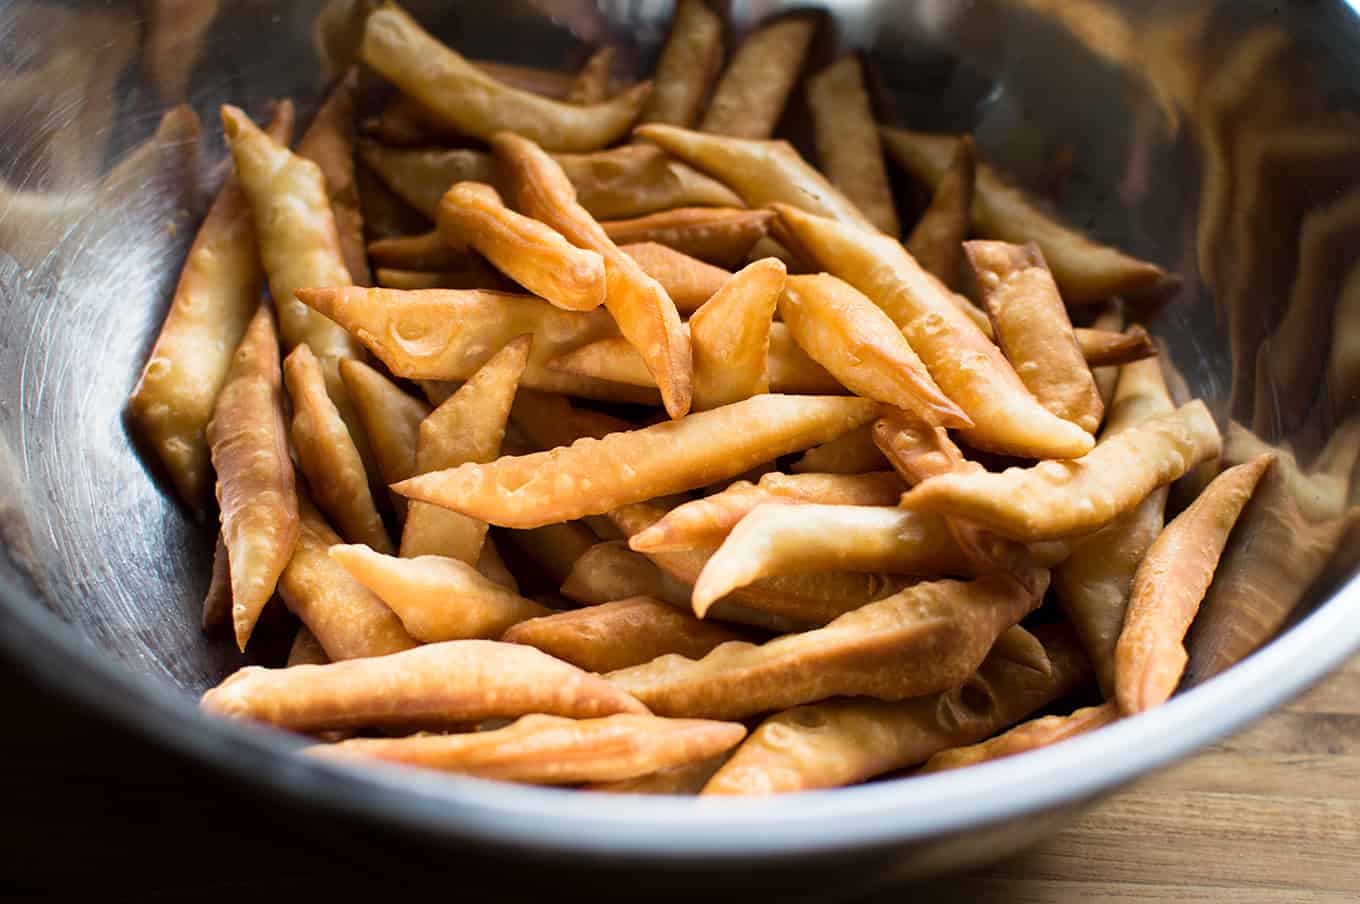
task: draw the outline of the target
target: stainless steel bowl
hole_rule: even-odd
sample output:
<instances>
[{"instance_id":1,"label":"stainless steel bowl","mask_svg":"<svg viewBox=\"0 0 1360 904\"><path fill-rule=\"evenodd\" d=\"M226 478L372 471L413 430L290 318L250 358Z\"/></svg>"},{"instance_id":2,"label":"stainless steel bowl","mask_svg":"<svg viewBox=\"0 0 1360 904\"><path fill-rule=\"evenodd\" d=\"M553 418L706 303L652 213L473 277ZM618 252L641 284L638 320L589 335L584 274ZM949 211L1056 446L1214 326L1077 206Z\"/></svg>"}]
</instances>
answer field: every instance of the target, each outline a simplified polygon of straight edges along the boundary
<instances>
[{"instance_id":1,"label":"stainless steel bowl","mask_svg":"<svg viewBox=\"0 0 1360 904\"><path fill-rule=\"evenodd\" d=\"M185 516L139 459L122 420L123 405L154 335L222 149L214 111L227 99L257 112L271 98L291 94L307 109L325 87L312 32L322 2L26 2L0 2L0 308L6 328L0 335L0 647L49 685L277 800L279 819L338 818L377 845L474 859L501 884L579 885L632 898L649 891L713 894L738 876L770 893L849 895L867 886L992 860L1041 838L1089 802L1238 728L1308 687L1360 646L1360 587L1351 578L1356 535L1335 531L1333 560L1292 577L1287 602L1299 601L1291 627L1260 652L1150 713L1045 751L964 771L755 802L614 798L385 771L360 776L293 758L288 737L201 717L195 695L240 663L231 650L199 633L195 608L207 578L212 529ZM1307 468L1354 414L1353 351L1360 306L1337 301L1359 293L1360 228L1344 214L1360 174L1360 135L1352 119L1360 77L1360 12L1339 0L1306 3L1047 0L838 0L816 53L825 59L840 45L864 48L878 79L887 121L925 129L974 129L985 152L1096 235L1179 270L1184 288L1151 322L1190 389L1270 443L1287 442ZM570 67L597 41L620 46L619 69L646 73L665 34L671 3L660 0L503 0L497 3L409 4L431 28L476 57ZM138 150L168 106L187 98L206 122L203 160L174 140ZM729 12L739 27L789 5L773 0L731 0ZM1277 532L1273 554L1290 576L1308 535ZM1324 492L1355 495L1349 474Z\"/></svg>"}]
</instances>

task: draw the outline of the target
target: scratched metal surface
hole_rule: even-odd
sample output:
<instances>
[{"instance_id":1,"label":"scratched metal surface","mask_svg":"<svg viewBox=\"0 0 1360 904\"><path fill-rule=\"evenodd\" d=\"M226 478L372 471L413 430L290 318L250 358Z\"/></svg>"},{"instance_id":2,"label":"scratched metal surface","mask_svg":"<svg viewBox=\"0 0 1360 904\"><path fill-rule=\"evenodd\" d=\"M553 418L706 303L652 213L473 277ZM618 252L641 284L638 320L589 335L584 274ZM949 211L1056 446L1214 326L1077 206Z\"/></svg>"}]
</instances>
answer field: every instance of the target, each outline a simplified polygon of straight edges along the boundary
<instances>
[{"instance_id":1,"label":"scratched metal surface","mask_svg":"<svg viewBox=\"0 0 1360 904\"><path fill-rule=\"evenodd\" d=\"M0 406L0 535L9 554L0 577L24 576L32 590L19 605L44 605L67 623L95 657L115 659L190 696L241 663L225 641L205 639L197 628L198 601L207 579L213 526L194 522L168 496L158 473L141 462L122 411L169 299L175 275L224 156L214 110L227 99L257 112L272 98L291 94L306 112L324 87L310 30L322 2L207 2L203 35L152 64L153 11L176 4L0 2ZM1359 37L1355 14L1339 0L1306 4L985 0L845 0L824 4L833 16L814 53L821 62L844 46L863 49L874 72L886 122L924 129L972 129L989 157L1100 238L1164 263L1184 276L1182 291L1151 322L1192 391L1208 399L1218 416L1249 422L1266 441L1285 437L1308 460L1352 411L1353 397L1317 379L1282 396L1270 375L1282 356L1305 353L1261 342L1294 302L1287 292L1260 292L1200 273L1195 245L1204 167L1196 100L1213 67L1260 28L1280 28L1307 61L1292 89L1309 117L1355 110ZM412 10L451 44L476 56L553 67L575 66L591 45L606 41L620 46L620 72L647 72L665 35L671 4L662 0L505 0L495 3L410 3ZM1348 197L1355 185L1340 180L1304 201L1286 188L1247 184L1229 167L1235 189L1251 188L1256 220L1279 224L1278 234L1242 225L1242 244L1220 250L1229 271L1255 259L1264 277L1292 286L1302 219L1315 208ZM203 142L144 148L165 108L186 99L203 118ZM1149 53L1171 39L1154 25L1193 22L1203 12L1205 26L1176 53L1201 63L1175 68ZM1305 299L1319 327L1307 351L1327 364L1338 280L1327 297ZM735 28L797 4L767 0L731 0ZM996 852L1019 843L1014 832L976 848ZM1346 270L1360 253L1357 241L1335 267ZM1251 404L1240 385L1275 405ZM1349 575L1349 565L1330 575L1332 586ZM802 135L796 102L789 125ZM1237 333L1256 338L1234 349ZM1322 586L1305 608L1327 598ZM1353 128L1343 116L1328 128Z\"/></svg>"}]
</instances>

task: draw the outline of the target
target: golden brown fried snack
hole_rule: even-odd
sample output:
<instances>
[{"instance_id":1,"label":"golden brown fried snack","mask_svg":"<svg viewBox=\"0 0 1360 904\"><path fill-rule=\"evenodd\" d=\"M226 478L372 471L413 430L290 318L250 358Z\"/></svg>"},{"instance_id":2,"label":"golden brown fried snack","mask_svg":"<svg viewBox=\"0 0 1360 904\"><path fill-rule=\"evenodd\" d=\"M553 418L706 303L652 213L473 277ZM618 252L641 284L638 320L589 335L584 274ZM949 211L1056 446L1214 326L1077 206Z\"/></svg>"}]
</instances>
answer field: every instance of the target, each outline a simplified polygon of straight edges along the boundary
<instances>
[{"instance_id":1,"label":"golden brown fried snack","mask_svg":"<svg viewBox=\"0 0 1360 904\"><path fill-rule=\"evenodd\" d=\"M884 312L852 286L828 274L789 277L778 307L782 318L797 344L842 383L860 396L913 412L927 424L956 428L971 428L974 422L940 390L905 337Z\"/></svg>"},{"instance_id":2,"label":"golden brown fried snack","mask_svg":"<svg viewBox=\"0 0 1360 904\"><path fill-rule=\"evenodd\" d=\"M338 526L344 536L353 542L363 542L381 551L392 551L392 545L373 499L363 464L351 435L327 393L321 366L308 347L300 345L284 361L284 377L294 409L291 436L299 465L315 502Z\"/></svg>"},{"instance_id":3,"label":"golden brown fried snack","mask_svg":"<svg viewBox=\"0 0 1360 904\"><path fill-rule=\"evenodd\" d=\"M407 291L350 287L345 289L300 289L298 297L351 330L395 375L416 380L459 381L469 378L496 350L522 334L532 334L532 347L522 382L527 387L606 400L656 403L656 392L553 371L544 364L569 349L615 334L616 326L605 311L566 312L531 296L476 290L431 290Z\"/></svg>"},{"instance_id":4,"label":"golden brown fried snack","mask_svg":"<svg viewBox=\"0 0 1360 904\"><path fill-rule=\"evenodd\" d=\"M974 447L1025 457L1074 458L1086 454L1093 444L1089 434L1044 409L1032 396L995 344L962 312L952 292L930 274L926 273L894 239L807 214L788 205L776 205L781 220L801 252L865 294L899 326L941 390L973 420L975 427L962 435Z\"/></svg>"},{"instance_id":5,"label":"golden brown fried snack","mask_svg":"<svg viewBox=\"0 0 1360 904\"><path fill-rule=\"evenodd\" d=\"M720 71L723 59L723 26L720 18L709 9L703 0L680 0L676 8L667 41L656 67L654 89L644 105L640 120L645 123L656 122L688 127L694 123Z\"/></svg>"},{"instance_id":6,"label":"golden brown fried snack","mask_svg":"<svg viewBox=\"0 0 1360 904\"><path fill-rule=\"evenodd\" d=\"M770 211L715 207L711 208L681 207L630 219L609 220L601 224L610 239L620 245L654 242L715 265L728 269L740 267L748 258L751 248L767 231L775 215Z\"/></svg>"},{"instance_id":7,"label":"golden brown fried snack","mask_svg":"<svg viewBox=\"0 0 1360 904\"><path fill-rule=\"evenodd\" d=\"M928 425L906 412L890 410L872 426L872 434L874 443L893 468L909 486L914 486L932 477L955 471L982 467L966 460L962 452L942 427Z\"/></svg>"},{"instance_id":8,"label":"golden brown fried snack","mask_svg":"<svg viewBox=\"0 0 1360 904\"><path fill-rule=\"evenodd\" d=\"M230 718L253 720L281 728L303 731L359 727L437 727L538 713L585 719L617 713L646 713L646 707L608 682L526 646L482 640L456 640L370 658L288 669L243 668L203 695L201 706L207 712Z\"/></svg>"},{"instance_id":9,"label":"golden brown fried snack","mask_svg":"<svg viewBox=\"0 0 1360 904\"><path fill-rule=\"evenodd\" d=\"M514 287L512 283L479 258L469 255L457 269L432 271L379 267L375 272L374 284L378 287L408 291L413 290L443 289L508 291Z\"/></svg>"},{"instance_id":10,"label":"golden brown fried snack","mask_svg":"<svg viewBox=\"0 0 1360 904\"><path fill-rule=\"evenodd\" d=\"M865 425L834 440L811 449L793 463L790 470L798 474L821 473L854 475L887 470L890 463L876 445L873 425Z\"/></svg>"},{"instance_id":11,"label":"golden brown fried snack","mask_svg":"<svg viewBox=\"0 0 1360 904\"><path fill-rule=\"evenodd\" d=\"M739 636L720 626L699 620L669 605L644 596L636 596L568 612L560 612L522 622L509 629L500 639L505 642L526 644L591 672L604 673L639 665L669 653L693 658L702 657L721 644L739 640Z\"/></svg>"},{"instance_id":12,"label":"golden brown fried snack","mask_svg":"<svg viewBox=\"0 0 1360 904\"><path fill-rule=\"evenodd\" d=\"M428 228L430 220L413 208L385 185L371 167L361 162L356 168L355 175L363 218L366 239L371 240L413 234Z\"/></svg>"},{"instance_id":13,"label":"golden brown fried snack","mask_svg":"<svg viewBox=\"0 0 1360 904\"><path fill-rule=\"evenodd\" d=\"M745 516L759 506L769 504L810 504L864 506L895 505L905 486L891 471L851 475L810 473L791 475L773 472L760 478L759 482L738 481L720 492L679 506L671 510L659 521L633 536L628 543L632 549L647 553L695 549L718 545Z\"/></svg>"},{"instance_id":14,"label":"golden brown fried snack","mask_svg":"<svg viewBox=\"0 0 1360 904\"><path fill-rule=\"evenodd\" d=\"M693 374L689 338L682 329L677 310L663 288L617 247L597 221L577 202L575 191L562 170L537 144L510 133L498 133L492 140L492 146L503 166L518 208L553 227L578 247L594 250L604 256L607 284L605 306L625 338L637 348L659 388L666 411L673 418L682 417L691 407Z\"/></svg>"},{"instance_id":15,"label":"golden brown fried snack","mask_svg":"<svg viewBox=\"0 0 1360 904\"><path fill-rule=\"evenodd\" d=\"M676 608L688 610L691 588L662 571L646 557L629 549L624 541L606 541L593 544L577 557L560 586L561 594L572 601L587 605L599 604L634 597L647 597L660 600Z\"/></svg>"},{"instance_id":16,"label":"golden brown fried snack","mask_svg":"<svg viewBox=\"0 0 1360 904\"><path fill-rule=\"evenodd\" d=\"M917 774L949 770L974 765L1039 749L1115 722L1120 714L1113 702L1078 710L1067 716L1049 716L1027 722L991 739L970 746L953 748L934 754L920 769Z\"/></svg>"},{"instance_id":17,"label":"golden brown fried snack","mask_svg":"<svg viewBox=\"0 0 1360 904\"><path fill-rule=\"evenodd\" d=\"M469 462L489 462L499 455L511 406L529 355L529 339L521 336L508 343L419 425L414 474L454 467ZM464 515L416 501L410 507L400 546L400 555L408 558L426 555L444 556L472 564L484 548L487 524Z\"/></svg>"},{"instance_id":18,"label":"golden brown fried snack","mask_svg":"<svg viewBox=\"0 0 1360 904\"><path fill-rule=\"evenodd\" d=\"M856 398L765 395L645 428L577 442L570 446L524 456L508 456L486 465L471 464L410 479L394 487L405 496L449 507L502 526L531 527L607 512L624 505L703 486L736 475L760 463L824 441L866 423L875 413L875 404Z\"/></svg>"},{"instance_id":19,"label":"golden brown fried snack","mask_svg":"<svg viewBox=\"0 0 1360 904\"><path fill-rule=\"evenodd\" d=\"M1209 586L1231 530L1275 456L1267 454L1222 472L1186 510L1169 523L1144 556L1133 581L1128 608L1115 653L1115 698L1123 714L1134 715L1169 700L1179 683L1188 658L1183 640Z\"/></svg>"},{"instance_id":20,"label":"golden brown fried snack","mask_svg":"<svg viewBox=\"0 0 1360 904\"><path fill-rule=\"evenodd\" d=\"M1073 331L1085 362L1091 368L1121 365L1156 356L1158 352L1155 343L1141 325L1133 324L1122 332L1101 328L1084 329L1079 327Z\"/></svg>"},{"instance_id":21,"label":"golden brown fried snack","mask_svg":"<svg viewBox=\"0 0 1360 904\"><path fill-rule=\"evenodd\" d=\"M1089 672L1076 637L1065 626L1046 626L1037 631L1053 667L1046 673L995 654L989 655L977 671L959 687L930 696L896 703L855 699L833 700L789 710L766 719L705 786L703 794L763 795L843 786L924 761L939 751L979 741L1075 689Z\"/></svg>"},{"instance_id":22,"label":"golden brown fried snack","mask_svg":"<svg viewBox=\"0 0 1360 904\"><path fill-rule=\"evenodd\" d=\"M1031 542L1076 536L1096 530L1134 507L1153 490L1181 477L1193 466L1218 454L1221 444L1217 428L1203 401L1195 400L1171 414L1156 417L1101 442L1089 455L1070 461L1046 461L1028 469L1012 468L1002 473L951 473L930 479L902 496L903 507L974 521L1009 539Z\"/></svg>"},{"instance_id":23,"label":"golden brown fried snack","mask_svg":"<svg viewBox=\"0 0 1360 904\"><path fill-rule=\"evenodd\" d=\"M923 582L843 616L817 630L781 637L758 646L736 640L718 647L698 661L671 653L645 664L609 673L606 677L658 713L679 716L707 713L707 717L736 719L838 696L867 696L885 700L903 700L957 687L976 671L999 634L1037 607L1048 584L1047 572L1039 571L1020 579L1007 575L986 576L969 582L943 581Z\"/></svg>"},{"instance_id":24,"label":"golden brown fried snack","mask_svg":"<svg viewBox=\"0 0 1360 904\"><path fill-rule=\"evenodd\" d=\"M549 614L549 610L520 596L485 577L472 565L459 560L440 556L397 558L383 555L361 545L337 545L330 548L329 555L355 579L374 593L395 613L412 636L425 643L476 638L494 639L515 623Z\"/></svg>"},{"instance_id":25,"label":"golden brown fried snack","mask_svg":"<svg viewBox=\"0 0 1360 904\"><path fill-rule=\"evenodd\" d=\"M352 579L328 554L329 547L343 542L304 495L299 500L301 528L293 554L278 582L278 592L287 607L316 637L330 659L335 661L384 655L415 647L418 643L404 629L396 615L372 593Z\"/></svg>"},{"instance_id":26,"label":"golden brown fried snack","mask_svg":"<svg viewBox=\"0 0 1360 904\"><path fill-rule=\"evenodd\" d=\"M372 281L365 251L363 220L355 178L355 112L358 71L352 68L334 86L299 141L297 153L317 164L321 170L337 230L342 260L354 283L358 285L370 285Z\"/></svg>"},{"instance_id":27,"label":"golden brown fried snack","mask_svg":"<svg viewBox=\"0 0 1360 904\"><path fill-rule=\"evenodd\" d=\"M278 338L269 309L260 305L234 355L205 432L217 476L216 493L221 513L221 536L228 553L231 583L232 617L237 645L243 651L259 616L271 596L292 552L299 533L298 502L283 418L283 402L278 354Z\"/></svg>"},{"instance_id":28,"label":"golden brown fried snack","mask_svg":"<svg viewBox=\"0 0 1360 904\"><path fill-rule=\"evenodd\" d=\"M880 230L896 236L900 228L882 154L882 149L860 58L855 54L847 54L805 81L805 93L814 128L817 156L830 181Z\"/></svg>"},{"instance_id":29,"label":"golden brown fried snack","mask_svg":"<svg viewBox=\"0 0 1360 904\"><path fill-rule=\"evenodd\" d=\"M202 608L201 626L205 633L231 621L232 601L228 553L220 532L215 543L209 587L205 593Z\"/></svg>"},{"instance_id":30,"label":"golden brown fried snack","mask_svg":"<svg viewBox=\"0 0 1360 904\"><path fill-rule=\"evenodd\" d=\"M770 391L769 354L772 320L785 284L785 266L772 257L751 264L734 274L688 321L694 368L694 409L701 411L740 401Z\"/></svg>"},{"instance_id":31,"label":"golden brown fried snack","mask_svg":"<svg viewBox=\"0 0 1360 904\"><path fill-rule=\"evenodd\" d=\"M519 583L501 557L497 546L492 538L486 538L482 546L476 565L477 570L485 577L497 584L515 593L519 593Z\"/></svg>"},{"instance_id":32,"label":"golden brown fried snack","mask_svg":"<svg viewBox=\"0 0 1360 904\"><path fill-rule=\"evenodd\" d=\"M612 782L600 782L583 785L580 790L609 793L697 795L712 776L726 760L726 753L711 758L654 772L635 778Z\"/></svg>"},{"instance_id":33,"label":"golden brown fried snack","mask_svg":"<svg viewBox=\"0 0 1360 904\"><path fill-rule=\"evenodd\" d=\"M1094 435L1105 413L1099 393L1075 336L1065 305L1037 244L1021 246L991 241L972 241L964 244L964 251L993 324L997 340L1023 382L1045 408Z\"/></svg>"},{"instance_id":34,"label":"golden brown fried snack","mask_svg":"<svg viewBox=\"0 0 1360 904\"><path fill-rule=\"evenodd\" d=\"M377 266L421 270L437 270L458 269L466 265L468 255L465 246L454 247L447 236L437 229L419 234L378 239L368 244L367 253Z\"/></svg>"},{"instance_id":35,"label":"golden brown fried snack","mask_svg":"<svg viewBox=\"0 0 1360 904\"><path fill-rule=\"evenodd\" d=\"M663 286L681 313L692 313L712 297L732 275L729 271L704 262L660 243L648 241L620 246L621 250L635 260L642 269Z\"/></svg>"},{"instance_id":36,"label":"golden brown fried snack","mask_svg":"<svg viewBox=\"0 0 1360 904\"><path fill-rule=\"evenodd\" d=\"M285 667L291 667L301 665L324 665L331 661L315 636L305 625L299 627L289 651Z\"/></svg>"},{"instance_id":37,"label":"golden brown fried snack","mask_svg":"<svg viewBox=\"0 0 1360 904\"><path fill-rule=\"evenodd\" d=\"M604 303L606 287L604 260L599 253L574 246L555 230L541 222L519 214L505 206L495 189L482 183L460 182L451 187L441 202L438 218L439 231L452 246L473 248L524 288L563 309L589 311Z\"/></svg>"},{"instance_id":38,"label":"golden brown fried snack","mask_svg":"<svg viewBox=\"0 0 1360 904\"><path fill-rule=\"evenodd\" d=\"M447 125L463 135L484 140L503 130L513 131L554 150L589 151L607 146L623 136L636 119L651 87L646 82L604 103L580 106L553 100L509 86L480 69L430 35L396 4L388 4L369 16L360 50L360 58Z\"/></svg>"},{"instance_id":39,"label":"golden brown fried snack","mask_svg":"<svg viewBox=\"0 0 1360 904\"><path fill-rule=\"evenodd\" d=\"M195 508L201 507L209 487L211 463L205 429L232 362L232 355L258 308L264 280L250 207L234 172L229 173L190 247L166 318L129 402L129 414L166 467L181 499ZM293 105L286 101L277 106L267 132L280 141L287 141L293 125Z\"/></svg>"},{"instance_id":40,"label":"golden brown fried snack","mask_svg":"<svg viewBox=\"0 0 1360 904\"><path fill-rule=\"evenodd\" d=\"M810 504L793 506L760 504L740 521L706 563L694 585L693 602L694 612L702 618L711 602L762 578L813 572L847 571L920 576L973 574L977 570L944 519L891 507Z\"/></svg>"},{"instance_id":41,"label":"golden brown fried snack","mask_svg":"<svg viewBox=\"0 0 1360 904\"><path fill-rule=\"evenodd\" d=\"M361 738L308 748L307 755L335 762L383 761L498 780L550 785L623 780L715 756L738 744L745 734L744 725L711 721L666 719L645 715L623 714L577 721L548 715L526 715L507 727L488 731L442 735L421 734L403 738Z\"/></svg>"},{"instance_id":42,"label":"golden brown fried snack","mask_svg":"<svg viewBox=\"0 0 1360 904\"><path fill-rule=\"evenodd\" d=\"M818 25L818 19L812 14L800 14L781 19L755 29L739 44L715 88L700 126L703 131L752 139L767 138L774 133L799 74Z\"/></svg>"},{"instance_id":43,"label":"golden brown fried snack","mask_svg":"<svg viewBox=\"0 0 1360 904\"><path fill-rule=\"evenodd\" d=\"M720 136L663 125L646 125L635 130L635 135L655 142L668 152L729 186L752 208L766 207L776 203L786 203L812 214L826 217L868 230L876 230L872 222L786 141L762 141Z\"/></svg>"},{"instance_id":44,"label":"golden brown fried snack","mask_svg":"<svg viewBox=\"0 0 1360 904\"><path fill-rule=\"evenodd\" d=\"M1132 258L1113 248L1098 243L1051 217L1019 188L1006 184L996 170L985 162L978 161L972 212L973 230L982 236L1020 244L1033 241L1040 246L1066 301L1072 304L1099 303L1118 295L1134 295L1153 289L1167 278L1165 270L1154 264ZM957 136L935 135L885 128L881 133L888 153L914 176L934 189L943 178L957 149Z\"/></svg>"},{"instance_id":45,"label":"golden brown fried snack","mask_svg":"<svg viewBox=\"0 0 1360 904\"><path fill-rule=\"evenodd\" d=\"M577 73L565 98L568 103L580 105L589 105L599 103L608 99L610 84L610 72L617 49L609 45L596 51L590 56Z\"/></svg>"},{"instance_id":46,"label":"golden brown fried snack","mask_svg":"<svg viewBox=\"0 0 1360 904\"><path fill-rule=\"evenodd\" d=\"M598 544L599 538L584 523L572 521L529 530L508 531L503 535L509 543L540 568L549 579L559 586L570 577L573 566L584 553Z\"/></svg>"},{"instance_id":47,"label":"golden brown fried snack","mask_svg":"<svg viewBox=\"0 0 1360 904\"><path fill-rule=\"evenodd\" d=\"M1094 360L1083 332L1111 338L1118 336L1122 339L1127 334L1118 332L1126 327L1124 315L1118 304L1110 304L1095 318L1091 330L1078 332L1077 337L1087 363L1090 367L1107 414L1117 387L1120 368L1100 359L1106 347L1096 350ZM1147 355L1140 355L1132 360L1140 360L1158 353L1155 344L1147 337ZM1136 332L1147 333L1136 324L1129 327L1127 335L1132 336ZM1121 360L1120 364L1129 363Z\"/></svg>"},{"instance_id":48,"label":"golden brown fried snack","mask_svg":"<svg viewBox=\"0 0 1360 904\"><path fill-rule=\"evenodd\" d=\"M958 142L947 170L941 176L934 188L934 193L930 204L904 243L906 249L926 271L935 276L949 288L957 290L960 286L962 247L970 232L976 168L975 145L971 136L964 136Z\"/></svg>"},{"instance_id":49,"label":"golden brown fried snack","mask_svg":"<svg viewBox=\"0 0 1360 904\"><path fill-rule=\"evenodd\" d=\"M431 409L427 403L410 395L369 365L357 360L349 359L340 362L340 373L361 422L385 485L408 478L416 473L417 438L421 422L429 415ZM403 514L406 508L399 506Z\"/></svg>"},{"instance_id":50,"label":"golden brown fried snack","mask_svg":"<svg viewBox=\"0 0 1360 904\"><path fill-rule=\"evenodd\" d=\"M413 208L430 220L436 219L440 200L452 185L463 181L482 182L498 186L495 162L489 153L468 149L398 149L366 139L358 147L359 156L385 186Z\"/></svg>"},{"instance_id":51,"label":"golden brown fried snack","mask_svg":"<svg viewBox=\"0 0 1360 904\"><path fill-rule=\"evenodd\" d=\"M568 445L585 436L600 438L612 433L634 429L634 424L597 411L575 406L564 396L526 390L516 396L510 416L517 427L525 433L534 446L528 452Z\"/></svg>"}]
</instances>

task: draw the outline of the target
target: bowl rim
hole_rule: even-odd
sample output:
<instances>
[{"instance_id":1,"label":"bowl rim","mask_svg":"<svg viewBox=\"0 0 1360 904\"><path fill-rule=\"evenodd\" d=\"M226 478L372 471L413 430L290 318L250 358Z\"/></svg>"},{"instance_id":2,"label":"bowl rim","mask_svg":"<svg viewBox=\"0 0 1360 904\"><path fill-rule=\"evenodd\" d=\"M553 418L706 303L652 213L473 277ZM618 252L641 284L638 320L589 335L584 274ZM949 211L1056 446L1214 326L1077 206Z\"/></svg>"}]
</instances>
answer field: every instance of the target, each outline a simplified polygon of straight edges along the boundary
<instances>
[{"instance_id":1,"label":"bowl rim","mask_svg":"<svg viewBox=\"0 0 1360 904\"><path fill-rule=\"evenodd\" d=\"M283 732L208 716L185 694L110 657L47 609L15 574L0 575L0 645L9 659L60 695L91 708L146 739L302 806L319 806L372 824L392 826L436 841L472 841L542 857L590 857L639 863L726 862L841 854L878 846L905 844L984 827L1099 796L1220 739L1308 689L1360 648L1360 577L1353 576L1317 609L1243 662L1149 712L1055 746L967 769L843 788L759 799L592 795L586 808L579 793L389 767L355 768L296 756L304 742Z\"/></svg>"}]
</instances>

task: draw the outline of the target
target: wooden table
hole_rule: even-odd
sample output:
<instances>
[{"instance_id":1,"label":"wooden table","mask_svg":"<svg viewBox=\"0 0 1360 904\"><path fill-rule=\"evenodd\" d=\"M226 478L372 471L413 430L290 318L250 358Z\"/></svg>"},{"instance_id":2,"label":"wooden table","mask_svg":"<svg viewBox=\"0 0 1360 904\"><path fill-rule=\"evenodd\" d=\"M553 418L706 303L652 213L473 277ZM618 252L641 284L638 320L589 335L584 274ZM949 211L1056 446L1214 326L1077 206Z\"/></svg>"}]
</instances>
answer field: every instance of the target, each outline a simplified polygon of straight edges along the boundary
<instances>
[{"instance_id":1,"label":"wooden table","mask_svg":"<svg viewBox=\"0 0 1360 904\"><path fill-rule=\"evenodd\" d=\"M1012 904L1089 901L1260 904L1360 901L1360 658L1300 700L1197 758L1108 801L1047 843L1008 862L911 890L912 900ZM30 895L64 901L74 888L96 890L100 901L234 901L331 899L330 888L389 896L397 892L391 873L364 862L363 854L289 836L270 825L268 802L246 800L222 789L212 774L131 738L121 737L33 687L0 662L0 710L7 714L0 732L0 901L23 900ZM903 901L900 890L874 896L874 904Z\"/></svg>"}]
</instances>

